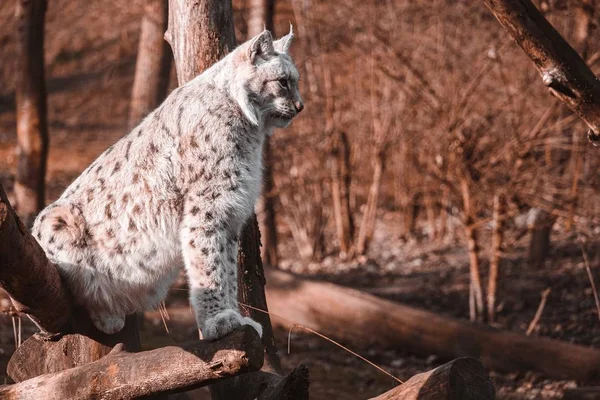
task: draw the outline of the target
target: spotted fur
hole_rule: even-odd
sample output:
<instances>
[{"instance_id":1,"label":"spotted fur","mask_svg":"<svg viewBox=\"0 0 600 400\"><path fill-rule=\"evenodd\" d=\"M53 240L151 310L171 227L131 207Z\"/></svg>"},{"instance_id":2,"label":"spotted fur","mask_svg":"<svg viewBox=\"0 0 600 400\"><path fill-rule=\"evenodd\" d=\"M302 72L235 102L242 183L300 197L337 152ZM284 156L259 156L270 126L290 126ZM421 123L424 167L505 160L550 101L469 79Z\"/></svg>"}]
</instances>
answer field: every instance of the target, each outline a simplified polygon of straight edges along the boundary
<instances>
[{"instance_id":1,"label":"spotted fur","mask_svg":"<svg viewBox=\"0 0 600 400\"><path fill-rule=\"evenodd\" d=\"M190 299L195 311L198 324L205 338L217 338L244 324L252 325L260 334L263 330L258 323L240 315L237 300L237 242L242 226L251 214L260 191L263 142L275 127L286 127L303 107L298 90L298 72L287 52L293 32L274 42L269 31L264 31L187 84L173 91L165 101L128 134L108 149L75 180L58 200L40 213L34 225L33 233L50 259L56 263L78 302L87 308L95 325L107 334L122 330L126 315L156 306L165 296L181 265L185 266L190 288Z\"/></svg>"}]
</instances>

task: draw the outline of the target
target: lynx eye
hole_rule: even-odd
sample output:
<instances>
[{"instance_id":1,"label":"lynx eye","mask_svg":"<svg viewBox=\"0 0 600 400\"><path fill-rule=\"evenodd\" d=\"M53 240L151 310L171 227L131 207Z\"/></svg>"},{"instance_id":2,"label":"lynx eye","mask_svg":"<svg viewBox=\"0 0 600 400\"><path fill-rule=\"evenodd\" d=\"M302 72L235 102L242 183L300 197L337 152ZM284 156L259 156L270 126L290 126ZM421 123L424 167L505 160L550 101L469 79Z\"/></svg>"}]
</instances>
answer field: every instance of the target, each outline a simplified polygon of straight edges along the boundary
<instances>
[{"instance_id":1,"label":"lynx eye","mask_svg":"<svg viewBox=\"0 0 600 400\"><path fill-rule=\"evenodd\" d=\"M277 81L280 87L284 89L288 89L288 80L286 78L282 78Z\"/></svg>"}]
</instances>

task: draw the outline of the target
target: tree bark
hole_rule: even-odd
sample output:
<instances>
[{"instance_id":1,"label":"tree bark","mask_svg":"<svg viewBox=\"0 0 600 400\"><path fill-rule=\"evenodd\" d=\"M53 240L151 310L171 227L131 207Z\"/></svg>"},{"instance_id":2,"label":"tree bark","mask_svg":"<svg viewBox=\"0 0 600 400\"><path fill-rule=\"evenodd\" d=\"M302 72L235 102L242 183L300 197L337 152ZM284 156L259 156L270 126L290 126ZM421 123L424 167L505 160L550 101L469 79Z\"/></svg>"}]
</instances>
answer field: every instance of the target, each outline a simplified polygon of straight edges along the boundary
<instances>
[{"instance_id":1,"label":"tree bark","mask_svg":"<svg viewBox=\"0 0 600 400\"><path fill-rule=\"evenodd\" d=\"M359 256L365 254L372 239L375 227L378 202L382 176L383 175L385 159L383 146L375 152L376 154L373 177L363 217L358 234L356 246L356 252Z\"/></svg>"},{"instance_id":2,"label":"tree bark","mask_svg":"<svg viewBox=\"0 0 600 400\"><path fill-rule=\"evenodd\" d=\"M435 214L435 202L433 194L427 191L424 195L424 205L427 219L429 228L428 235L429 240L433 241L438 237L436 221Z\"/></svg>"},{"instance_id":3,"label":"tree bark","mask_svg":"<svg viewBox=\"0 0 600 400\"><path fill-rule=\"evenodd\" d=\"M169 0L169 21L165 39L171 46L174 57L178 80L180 86L194 78L222 58L235 47L235 36L233 22L233 14L231 0L208 0L196 2L184 0Z\"/></svg>"},{"instance_id":4,"label":"tree bark","mask_svg":"<svg viewBox=\"0 0 600 400\"><path fill-rule=\"evenodd\" d=\"M266 29L274 33L274 22L275 0L250 0L248 5L249 9L248 24L248 38L251 38L257 35Z\"/></svg>"},{"instance_id":5,"label":"tree bark","mask_svg":"<svg viewBox=\"0 0 600 400\"><path fill-rule=\"evenodd\" d=\"M333 133L334 137L332 140L331 153L331 159L332 169L331 173L332 197L337 236L340 247L340 251L344 257L351 256L354 233L354 224L350 204L350 187L351 183L350 166L350 147L347 136L343 131L338 133Z\"/></svg>"},{"instance_id":6,"label":"tree bark","mask_svg":"<svg viewBox=\"0 0 600 400\"><path fill-rule=\"evenodd\" d=\"M131 399L150 395L176 392L204 386L235 375L258 370L262 364L262 353L259 336L252 327L243 327L217 341L195 341L176 346L170 346L150 351L131 353L122 350L122 346L116 346L111 353L97 361L56 373L43 375L17 384L0 387L0 398L25 399L36 398L49 400L78 399Z\"/></svg>"},{"instance_id":7,"label":"tree bark","mask_svg":"<svg viewBox=\"0 0 600 400\"><path fill-rule=\"evenodd\" d=\"M543 16L530 0L483 0L486 5L534 63L540 74L545 85L549 88L551 93L560 100L583 119L589 127L588 138L593 144L600 145L600 82L577 53L562 37Z\"/></svg>"},{"instance_id":8,"label":"tree bark","mask_svg":"<svg viewBox=\"0 0 600 400\"><path fill-rule=\"evenodd\" d=\"M430 312L385 300L354 290L328 283L306 280L281 271L267 270L267 299L272 313L283 316L287 320L273 319L276 324L288 329L295 324L303 325L344 343L351 343L354 348L400 348L422 356L436 355L445 360L467 356L478 358L489 369L512 372L536 370L556 379L571 379L586 382L600 379L600 350L540 337L528 337L522 334L495 329L484 325L460 321Z\"/></svg>"},{"instance_id":9,"label":"tree bark","mask_svg":"<svg viewBox=\"0 0 600 400\"><path fill-rule=\"evenodd\" d=\"M16 59L17 67L16 97L17 137L17 170L14 190L16 198L16 208L27 226L31 226L35 215L44 207L45 199L45 178L49 138L47 128L47 101L44 68L44 21L47 5L46 0L33 1L19 0L16 3L16 18L18 22L17 41L17 55Z\"/></svg>"},{"instance_id":10,"label":"tree bark","mask_svg":"<svg viewBox=\"0 0 600 400\"><path fill-rule=\"evenodd\" d=\"M239 302L261 310L268 311L267 303L264 288L266 281L259 251L260 247L260 233L256 216L253 216L246 224L243 230L240 245L240 250L238 254L238 294ZM283 371L275 343L271 321L269 314L261 312L242 306L245 314L261 324L263 328L263 333L262 340L265 351L265 360L264 364L266 371L281 374Z\"/></svg>"},{"instance_id":11,"label":"tree bark","mask_svg":"<svg viewBox=\"0 0 600 400\"><path fill-rule=\"evenodd\" d=\"M28 314L33 321L43 330L50 333L59 333L66 328L71 317L71 298L68 290L62 281L57 269L47 258L43 250L32 236L12 209L2 186L0 186L0 288L4 289L11 297L14 305L18 312Z\"/></svg>"},{"instance_id":12,"label":"tree bark","mask_svg":"<svg viewBox=\"0 0 600 400\"><path fill-rule=\"evenodd\" d=\"M108 335L98 330L91 321L85 309L75 308L73 313L72 325L68 331L75 332L53 337L49 337L36 334L25 341L15 352L10 359L7 368L7 373L14 381L19 382L49 373L53 373L79 366L98 360L109 353L115 345L122 344L127 351L136 352L140 350L140 342L137 318L134 314L127 317L125 326L119 333Z\"/></svg>"},{"instance_id":13,"label":"tree bark","mask_svg":"<svg viewBox=\"0 0 600 400\"><path fill-rule=\"evenodd\" d=\"M459 358L432 370L415 375L401 385L370 400L461 400L493 400L495 396L494 386L487 372L481 363L475 359L470 357Z\"/></svg>"},{"instance_id":14,"label":"tree bark","mask_svg":"<svg viewBox=\"0 0 600 400\"><path fill-rule=\"evenodd\" d=\"M541 209L533 208L529 211L528 220L528 229L530 233L530 241L528 251L528 260L531 265L535 266L539 266L544 262L548 255L550 250L550 237L553 225L555 221L553 217L547 212Z\"/></svg>"},{"instance_id":15,"label":"tree bark","mask_svg":"<svg viewBox=\"0 0 600 400\"><path fill-rule=\"evenodd\" d=\"M472 201L469 184L467 180L463 177L460 181L461 192L463 200L464 222L465 238L466 238L469 257L470 271L470 294L469 299L470 317L471 321L482 321L484 317L484 312L485 308L483 300L483 290L481 280L479 252L477 233L474 223Z\"/></svg>"},{"instance_id":16,"label":"tree bark","mask_svg":"<svg viewBox=\"0 0 600 400\"><path fill-rule=\"evenodd\" d=\"M150 0L145 5L141 28L133 87L129 112L128 126L131 131L147 114L155 108L165 99L168 89L172 57L170 45L164 39L164 34L167 28L168 16L168 0Z\"/></svg>"},{"instance_id":17,"label":"tree bark","mask_svg":"<svg viewBox=\"0 0 600 400\"><path fill-rule=\"evenodd\" d=\"M277 223L275 205L276 198L272 164L273 164L271 150L270 138L266 137L263 150L263 158L264 172L262 193L258 201L257 207L260 219L260 228L262 240L261 256L266 264L273 267L277 267L279 263Z\"/></svg>"},{"instance_id":18,"label":"tree bark","mask_svg":"<svg viewBox=\"0 0 600 400\"><path fill-rule=\"evenodd\" d=\"M504 220L504 197L499 194L494 196L493 213L492 247L491 253L488 283L487 300L488 322L494 322L495 318L496 297L498 282L498 275L501 259L502 248L504 232L504 228L503 224Z\"/></svg>"}]
</instances>

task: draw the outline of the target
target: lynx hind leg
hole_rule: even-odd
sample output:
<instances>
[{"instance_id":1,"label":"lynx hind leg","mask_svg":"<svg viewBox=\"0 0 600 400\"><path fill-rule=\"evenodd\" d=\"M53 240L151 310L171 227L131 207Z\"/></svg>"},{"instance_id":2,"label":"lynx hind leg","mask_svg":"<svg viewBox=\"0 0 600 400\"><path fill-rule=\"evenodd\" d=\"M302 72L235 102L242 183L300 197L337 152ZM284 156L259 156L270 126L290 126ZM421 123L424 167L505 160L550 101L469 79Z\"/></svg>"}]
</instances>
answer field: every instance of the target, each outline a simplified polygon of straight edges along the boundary
<instances>
[{"instance_id":1,"label":"lynx hind leg","mask_svg":"<svg viewBox=\"0 0 600 400\"><path fill-rule=\"evenodd\" d=\"M46 253L49 258L53 260L69 262L74 264L80 263L83 259L80 249L84 248L88 234L87 225L80 209L74 204L67 202L57 202L43 210L37 218L32 229L32 233Z\"/></svg>"}]
</instances>

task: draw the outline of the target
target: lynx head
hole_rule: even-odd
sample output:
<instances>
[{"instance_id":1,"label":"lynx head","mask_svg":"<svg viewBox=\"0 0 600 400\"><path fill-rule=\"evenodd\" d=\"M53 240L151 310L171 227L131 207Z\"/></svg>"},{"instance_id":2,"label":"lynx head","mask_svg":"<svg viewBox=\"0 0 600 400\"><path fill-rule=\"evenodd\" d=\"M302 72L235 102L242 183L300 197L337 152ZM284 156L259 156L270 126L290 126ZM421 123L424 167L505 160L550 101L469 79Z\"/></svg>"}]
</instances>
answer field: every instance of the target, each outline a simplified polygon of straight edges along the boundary
<instances>
[{"instance_id":1,"label":"lynx head","mask_svg":"<svg viewBox=\"0 0 600 400\"><path fill-rule=\"evenodd\" d=\"M270 32L266 30L236 49L234 61L236 73L234 78L243 89L239 91L236 97L249 120L258 125L261 120L267 128L283 128L289 125L292 119L303 109L304 105L298 90L299 73L288 52L293 36L293 32L290 28L290 33L278 40L274 41Z\"/></svg>"}]
</instances>

